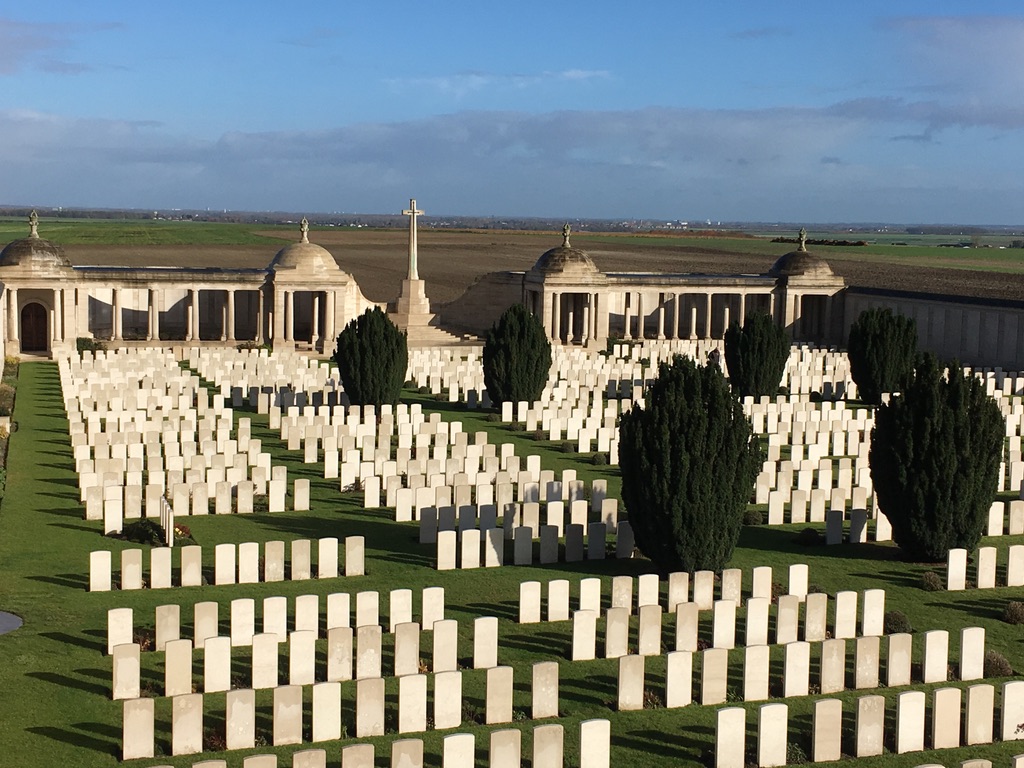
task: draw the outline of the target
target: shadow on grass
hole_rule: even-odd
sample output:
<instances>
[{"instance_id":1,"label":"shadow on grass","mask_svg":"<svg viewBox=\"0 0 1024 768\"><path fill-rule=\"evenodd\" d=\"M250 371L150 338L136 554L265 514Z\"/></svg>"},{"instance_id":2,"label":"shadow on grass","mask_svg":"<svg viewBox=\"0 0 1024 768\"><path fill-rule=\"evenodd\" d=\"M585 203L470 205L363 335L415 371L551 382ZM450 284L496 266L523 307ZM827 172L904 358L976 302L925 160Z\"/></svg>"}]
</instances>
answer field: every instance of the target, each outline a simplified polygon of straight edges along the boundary
<instances>
[{"instance_id":1,"label":"shadow on grass","mask_svg":"<svg viewBox=\"0 0 1024 768\"><path fill-rule=\"evenodd\" d=\"M106 699L110 697L110 686L91 682L68 676L50 672L29 672L26 676L59 686L63 688L74 688L89 694L96 695ZM95 670L76 670L76 672L92 672ZM109 672L104 677L110 678Z\"/></svg>"},{"instance_id":2,"label":"shadow on grass","mask_svg":"<svg viewBox=\"0 0 1024 768\"><path fill-rule=\"evenodd\" d=\"M671 756L686 764L699 764L703 753L709 749L708 745L714 741L714 730L708 727L692 726L686 730L687 737L662 731L652 730L628 731L625 736L616 735L615 744L633 749L642 753L650 751L652 742L662 745L656 750L660 755ZM697 738L690 738L691 734Z\"/></svg>"},{"instance_id":3,"label":"shadow on grass","mask_svg":"<svg viewBox=\"0 0 1024 768\"><path fill-rule=\"evenodd\" d=\"M100 653L105 653L107 648L106 641L106 632L95 630L90 630L85 633L102 639L93 640L88 637L76 636L61 632L57 632L41 633L41 637L63 644L68 644L73 645Z\"/></svg>"},{"instance_id":4,"label":"shadow on grass","mask_svg":"<svg viewBox=\"0 0 1024 768\"><path fill-rule=\"evenodd\" d=\"M121 733L110 733L115 730L108 725L96 723L77 723L72 726L75 730L69 730L46 726L28 727L28 732L46 737L59 742L101 753L108 754L118 757L120 753L119 743L121 738ZM95 738L95 734L105 732L112 735L113 741L102 740Z\"/></svg>"},{"instance_id":5,"label":"shadow on grass","mask_svg":"<svg viewBox=\"0 0 1024 768\"><path fill-rule=\"evenodd\" d=\"M77 589L82 589L88 585L88 578L82 574L76 573L68 573L66 574L59 574L52 576L28 576L29 580L52 584L59 586Z\"/></svg>"},{"instance_id":6,"label":"shadow on grass","mask_svg":"<svg viewBox=\"0 0 1024 768\"><path fill-rule=\"evenodd\" d=\"M854 560L902 562L900 551L897 547L884 543L843 544L830 546L822 545L804 546L797 541L799 530L789 526L781 527L763 526L744 526L741 530L738 546L743 548L767 550L807 557L823 557ZM816 527L810 524L805 527Z\"/></svg>"}]
</instances>

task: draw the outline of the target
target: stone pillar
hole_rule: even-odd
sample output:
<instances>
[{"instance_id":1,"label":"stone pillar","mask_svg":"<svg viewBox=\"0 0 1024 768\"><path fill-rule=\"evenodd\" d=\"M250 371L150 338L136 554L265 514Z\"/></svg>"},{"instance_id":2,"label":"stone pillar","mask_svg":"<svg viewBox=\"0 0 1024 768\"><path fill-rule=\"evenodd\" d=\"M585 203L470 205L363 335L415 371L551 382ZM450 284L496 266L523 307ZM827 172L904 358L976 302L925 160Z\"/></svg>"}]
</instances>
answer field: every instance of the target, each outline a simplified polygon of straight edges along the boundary
<instances>
[{"instance_id":1,"label":"stone pillar","mask_svg":"<svg viewBox=\"0 0 1024 768\"><path fill-rule=\"evenodd\" d=\"M285 341L285 319L286 291L274 289L273 327L272 336L275 348Z\"/></svg>"},{"instance_id":2,"label":"stone pillar","mask_svg":"<svg viewBox=\"0 0 1024 768\"><path fill-rule=\"evenodd\" d=\"M665 332L665 293L659 293L659 297L657 313L657 330L657 339L662 340L666 339Z\"/></svg>"},{"instance_id":3,"label":"stone pillar","mask_svg":"<svg viewBox=\"0 0 1024 768\"><path fill-rule=\"evenodd\" d=\"M681 305L685 294L675 293L673 300L673 318L670 337L678 340L681 336L680 322L681 316Z\"/></svg>"},{"instance_id":4,"label":"stone pillar","mask_svg":"<svg viewBox=\"0 0 1024 768\"><path fill-rule=\"evenodd\" d=\"M122 336L122 324L120 300L120 288L112 288L112 321L111 340L121 340Z\"/></svg>"},{"instance_id":5,"label":"stone pillar","mask_svg":"<svg viewBox=\"0 0 1024 768\"><path fill-rule=\"evenodd\" d=\"M8 288L9 331L8 337L11 342L20 342L20 316L18 296L18 289L14 288Z\"/></svg>"},{"instance_id":6,"label":"stone pillar","mask_svg":"<svg viewBox=\"0 0 1024 768\"><path fill-rule=\"evenodd\" d=\"M187 341L199 340L196 331L198 324L197 320L198 312L198 308L197 303L198 293L197 289L189 289L188 297L189 301L186 314L187 325L186 336Z\"/></svg>"},{"instance_id":7,"label":"stone pillar","mask_svg":"<svg viewBox=\"0 0 1024 768\"><path fill-rule=\"evenodd\" d=\"M550 339L554 339L552 317L553 313L552 300L546 299L542 288L538 293L538 298L540 302L542 324Z\"/></svg>"},{"instance_id":8,"label":"stone pillar","mask_svg":"<svg viewBox=\"0 0 1024 768\"><path fill-rule=\"evenodd\" d=\"M562 342L561 329L561 304L562 296L560 292L555 292L552 294L553 302L553 324L551 337L560 343Z\"/></svg>"},{"instance_id":9,"label":"stone pillar","mask_svg":"<svg viewBox=\"0 0 1024 768\"><path fill-rule=\"evenodd\" d=\"M779 320L776 316L776 312L777 308L776 303L776 296L775 291L771 291L768 295L769 299L769 315L777 324Z\"/></svg>"},{"instance_id":10,"label":"stone pillar","mask_svg":"<svg viewBox=\"0 0 1024 768\"><path fill-rule=\"evenodd\" d=\"M76 299L77 293L77 289L63 289L64 296L62 304L64 313L63 332L63 339L66 341L73 339L82 334L78 332Z\"/></svg>"},{"instance_id":11,"label":"stone pillar","mask_svg":"<svg viewBox=\"0 0 1024 768\"><path fill-rule=\"evenodd\" d=\"M57 340L56 336L57 332L57 314L56 305L57 301L56 292L54 294L52 305L48 312L49 316L50 332L51 337L50 342L51 350L52 348L52 343Z\"/></svg>"},{"instance_id":12,"label":"stone pillar","mask_svg":"<svg viewBox=\"0 0 1024 768\"><path fill-rule=\"evenodd\" d=\"M226 319L226 327L225 332L226 340L231 341L235 341L236 312L235 299L235 289L228 289L226 293L227 304Z\"/></svg>"},{"instance_id":13,"label":"stone pillar","mask_svg":"<svg viewBox=\"0 0 1024 768\"><path fill-rule=\"evenodd\" d=\"M320 292L314 292L312 296L312 307L311 344L315 346L319 344L321 340L320 335Z\"/></svg>"},{"instance_id":14,"label":"stone pillar","mask_svg":"<svg viewBox=\"0 0 1024 768\"><path fill-rule=\"evenodd\" d=\"M154 289L151 288L147 290L147 322L146 341L151 342L154 337Z\"/></svg>"},{"instance_id":15,"label":"stone pillar","mask_svg":"<svg viewBox=\"0 0 1024 768\"><path fill-rule=\"evenodd\" d=\"M707 339L711 339L713 296L714 295L709 292L706 297L706 311L704 319L704 329L702 338Z\"/></svg>"},{"instance_id":16,"label":"stone pillar","mask_svg":"<svg viewBox=\"0 0 1024 768\"><path fill-rule=\"evenodd\" d=\"M61 342L63 339L63 317L64 293L63 289L58 289L54 291L53 301L54 303L53 315L52 342Z\"/></svg>"},{"instance_id":17,"label":"stone pillar","mask_svg":"<svg viewBox=\"0 0 1024 768\"><path fill-rule=\"evenodd\" d=\"M731 310L727 302L723 308L723 316L722 335L723 339L729 326L730 322L730 318Z\"/></svg>"},{"instance_id":18,"label":"stone pillar","mask_svg":"<svg viewBox=\"0 0 1024 768\"><path fill-rule=\"evenodd\" d=\"M697 336L698 311L695 303L691 306L690 315L690 328L688 336L689 340L695 340Z\"/></svg>"},{"instance_id":19,"label":"stone pillar","mask_svg":"<svg viewBox=\"0 0 1024 768\"><path fill-rule=\"evenodd\" d=\"M797 330L796 325L797 309L796 305L797 299L796 295L787 289L783 297L783 305L781 309L781 315L783 319L783 326L794 341L797 337Z\"/></svg>"},{"instance_id":20,"label":"stone pillar","mask_svg":"<svg viewBox=\"0 0 1024 768\"><path fill-rule=\"evenodd\" d=\"M632 338L630 311L632 308L632 295L630 292L626 292L623 297L624 327L624 339L628 340Z\"/></svg>"},{"instance_id":21,"label":"stone pillar","mask_svg":"<svg viewBox=\"0 0 1024 768\"><path fill-rule=\"evenodd\" d=\"M637 338L642 341L645 337L645 314L643 296L643 292L637 292Z\"/></svg>"},{"instance_id":22,"label":"stone pillar","mask_svg":"<svg viewBox=\"0 0 1024 768\"><path fill-rule=\"evenodd\" d=\"M747 295L745 291L739 294L740 302L739 312L737 320L741 326L745 323L747 311Z\"/></svg>"},{"instance_id":23,"label":"stone pillar","mask_svg":"<svg viewBox=\"0 0 1024 768\"><path fill-rule=\"evenodd\" d=\"M265 287L261 286L257 292L257 312L255 334L255 339L258 344L263 344L265 341Z\"/></svg>"},{"instance_id":24,"label":"stone pillar","mask_svg":"<svg viewBox=\"0 0 1024 768\"><path fill-rule=\"evenodd\" d=\"M576 341L575 330L577 294L569 293L566 299L566 335L565 337L566 343L571 344Z\"/></svg>"},{"instance_id":25,"label":"stone pillar","mask_svg":"<svg viewBox=\"0 0 1024 768\"><path fill-rule=\"evenodd\" d=\"M586 343L594 336L592 326L592 311L591 306L593 299L593 294L581 295L582 301L582 313L581 336L581 342Z\"/></svg>"},{"instance_id":26,"label":"stone pillar","mask_svg":"<svg viewBox=\"0 0 1024 768\"><path fill-rule=\"evenodd\" d=\"M8 340L14 342L19 342L19 323L20 321L18 301L18 290L15 288L8 288Z\"/></svg>"},{"instance_id":27,"label":"stone pillar","mask_svg":"<svg viewBox=\"0 0 1024 768\"><path fill-rule=\"evenodd\" d=\"M284 337L285 341L294 343L294 307L295 291L287 291L285 294L285 332Z\"/></svg>"},{"instance_id":28,"label":"stone pillar","mask_svg":"<svg viewBox=\"0 0 1024 768\"><path fill-rule=\"evenodd\" d=\"M325 320L324 327L325 341L324 352L329 353L333 352L337 336L336 327L336 291L333 289L326 292L325 301Z\"/></svg>"}]
</instances>

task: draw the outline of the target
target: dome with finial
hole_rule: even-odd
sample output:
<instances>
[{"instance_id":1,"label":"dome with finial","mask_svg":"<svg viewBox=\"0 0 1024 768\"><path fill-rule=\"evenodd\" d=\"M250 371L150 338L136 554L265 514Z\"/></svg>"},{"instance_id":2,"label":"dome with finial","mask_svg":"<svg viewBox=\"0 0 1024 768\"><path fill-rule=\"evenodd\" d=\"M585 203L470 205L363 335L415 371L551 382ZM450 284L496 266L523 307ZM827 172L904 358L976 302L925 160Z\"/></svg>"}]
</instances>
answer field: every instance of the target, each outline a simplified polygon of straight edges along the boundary
<instances>
[{"instance_id":1,"label":"dome with finial","mask_svg":"<svg viewBox=\"0 0 1024 768\"><path fill-rule=\"evenodd\" d=\"M532 267L531 272L547 276L553 276L580 277L601 274L588 254L583 250L570 246L569 239L571 228L567 222L563 228L563 243L559 246L546 251Z\"/></svg>"},{"instance_id":2,"label":"dome with finial","mask_svg":"<svg viewBox=\"0 0 1024 768\"><path fill-rule=\"evenodd\" d=\"M304 216L300 223L301 238L299 242L293 243L281 249L275 256L270 265L271 270L300 270L306 273L311 272L319 274L335 274L341 271L332 254L326 249L309 241L308 235L309 229L309 222Z\"/></svg>"},{"instance_id":3,"label":"dome with finial","mask_svg":"<svg viewBox=\"0 0 1024 768\"><path fill-rule=\"evenodd\" d=\"M775 277L834 278L834 273L826 261L819 256L808 251L806 246L807 236L806 229L801 228L798 240L799 244L797 249L787 253L778 259L769 270L768 275Z\"/></svg>"},{"instance_id":4,"label":"dome with finial","mask_svg":"<svg viewBox=\"0 0 1024 768\"><path fill-rule=\"evenodd\" d=\"M29 216L30 236L9 243L0 253L0 268L17 268L37 274L49 274L65 272L73 268L71 263L60 246L38 236L38 227L39 217L34 209Z\"/></svg>"}]
</instances>

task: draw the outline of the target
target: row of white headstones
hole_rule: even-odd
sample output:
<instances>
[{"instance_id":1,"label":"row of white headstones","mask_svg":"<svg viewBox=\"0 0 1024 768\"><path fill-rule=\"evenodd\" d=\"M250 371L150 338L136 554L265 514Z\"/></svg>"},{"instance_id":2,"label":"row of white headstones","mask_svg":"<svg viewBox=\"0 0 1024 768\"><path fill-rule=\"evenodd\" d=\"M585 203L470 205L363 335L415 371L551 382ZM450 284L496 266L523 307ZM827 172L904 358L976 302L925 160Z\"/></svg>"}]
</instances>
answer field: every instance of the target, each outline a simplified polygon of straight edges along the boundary
<instances>
[{"instance_id":1,"label":"row of white headstones","mask_svg":"<svg viewBox=\"0 0 1024 768\"><path fill-rule=\"evenodd\" d=\"M636 675L631 675L630 677L634 685L635 685L635 681ZM718 610L720 610L724 613L727 612L721 609L720 609ZM587 622L583 622L581 623L585 623Z\"/></svg>"}]
</instances>

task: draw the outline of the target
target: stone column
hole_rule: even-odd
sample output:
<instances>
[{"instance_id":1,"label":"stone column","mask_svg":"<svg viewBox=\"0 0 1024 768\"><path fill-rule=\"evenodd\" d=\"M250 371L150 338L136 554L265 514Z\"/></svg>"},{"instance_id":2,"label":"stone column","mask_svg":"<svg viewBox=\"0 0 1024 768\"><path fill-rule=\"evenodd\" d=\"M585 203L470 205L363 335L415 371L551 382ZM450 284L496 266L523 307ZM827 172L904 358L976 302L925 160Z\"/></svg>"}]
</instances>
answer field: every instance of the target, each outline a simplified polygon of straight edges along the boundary
<instances>
[{"instance_id":1,"label":"stone column","mask_svg":"<svg viewBox=\"0 0 1024 768\"><path fill-rule=\"evenodd\" d=\"M772 319L778 324L779 320L776 316L777 305L776 304L776 296L775 291L771 291L768 295L769 299L769 314Z\"/></svg>"},{"instance_id":2,"label":"stone column","mask_svg":"<svg viewBox=\"0 0 1024 768\"><path fill-rule=\"evenodd\" d=\"M333 352L337 336L336 327L336 293L333 289L326 292L326 296L325 301L326 305L325 312L325 343L324 352L329 353Z\"/></svg>"},{"instance_id":3,"label":"stone column","mask_svg":"<svg viewBox=\"0 0 1024 768\"><path fill-rule=\"evenodd\" d=\"M285 341L286 292L275 288L274 293L273 324L272 339L276 349L277 346Z\"/></svg>"},{"instance_id":4,"label":"stone column","mask_svg":"<svg viewBox=\"0 0 1024 768\"><path fill-rule=\"evenodd\" d=\"M235 293L235 289L227 289L227 316L225 333L227 341L235 341L236 316Z\"/></svg>"},{"instance_id":5,"label":"stone column","mask_svg":"<svg viewBox=\"0 0 1024 768\"><path fill-rule=\"evenodd\" d=\"M645 337L645 315L643 295L643 292L637 292L637 339L642 341Z\"/></svg>"},{"instance_id":6,"label":"stone column","mask_svg":"<svg viewBox=\"0 0 1024 768\"><path fill-rule=\"evenodd\" d=\"M120 288L112 288L112 321L111 340L121 340L122 336L122 323L120 299Z\"/></svg>"},{"instance_id":7,"label":"stone column","mask_svg":"<svg viewBox=\"0 0 1024 768\"><path fill-rule=\"evenodd\" d=\"M691 341L697 339L698 310L695 303L691 306L690 313L690 328L688 337Z\"/></svg>"},{"instance_id":8,"label":"stone column","mask_svg":"<svg viewBox=\"0 0 1024 768\"><path fill-rule=\"evenodd\" d=\"M739 312L737 320L741 326L745 323L746 317L746 310L747 296L746 292L742 292L739 297L740 299L740 303Z\"/></svg>"},{"instance_id":9,"label":"stone column","mask_svg":"<svg viewBox=\"0 0 1024 768\"><path fill-rule=\"evenodd\" d=\"M186 341L198 340L196 337L195 330L197 325L196 318L198 313L197 302L197 289L188 289L188 299L189 301L186 312Z\"/></svg>"},{"instance_id":10,"label":"stone column","mask_svg":"<svg viewBox=\"0 0 1024 768\"><path fill-rule=\"evenodd\" d=\"M565 340L567 344L573 344L576 340L575 331L576 309L577 294L569 293L566 298L566 333Z\"/></svg>"},{"instance_id":11,"label":"stone column","mask_svg":"<svg viewBox=\"0 0 1024 768\"><path fill-rule=\"evenodd\" d=\"M312 314L311 337L311 344L315 346L319 344L321 340L320 335L320 321L319 317L320 311L320 292L314 292L312 298Z\"/></svg>"},{"instance_id":12,"label":"stone column","mask_svg":"<svg viewBox=\"0 0 1024 768\"><path fill-rule=\"evenodd\" d=\"M150 343L153 339L154 317L154 290L151 288L147 290L147 320L146 341Z\"/></svg>"},{"instance_id":13,"label":"stone column","mask_svg":"<svg viewBox=\"0 0 1024 768\"><path fill-rule=\"evenodd\" d=\"M628 340L632 339L631 325L632 293L627 291L623 296L624 330L624 339Z\"/></svg>"},{"instance_id":14,"label":"stone column","mask_svg":"<svg viewBox=\"0 0 1024 768\"><path fill-rule=\"evenodd\" d=\"M723 308L723 319L722 334L722 338L724 338L726 330L728 329L730 321L730 317L731 311L727 302Z\"/></svg>"},{"instance_id":15,"label":"stone column","mask_svg":"<svg viewBox=\"0 0 1024 768\"><path fill-rule=\"evenodd\" d=\"M560 343L562 342L561 327L561 304L562 296L560 292L553 292L553 319L552 338Z\"/></svg>"},{"instance_id":16,"label":"stone column","mask_svg":"<svg viewBox=\"0 0 1024 768\"><path fill-rule=\"evenodd\" d=\"M659 293L659 297L657 315L657 336L658 340L663 340L666 338L665 331L665 293Z\"/></svg>"},{"instance_id":17,"label":"stone column","mask_svg":"<svg viewBox=\"0 0 1024 768\"><path fill-rule=\"evenodd\" d=\"M76 301L77 289L63 289L63 339L66 341L73 339L82 334L78 332L76 308Z\"/></svg>"},{"instance_id":18,"label":"stone column","mask_svg":"<svg viewBox=\"0 0 1024 768\"><path fill-rule=\"evenodd\" d=\"M151 292L152 331L152 340L160 341L160 313L163 308L163 291L153 288Z\"/></svg>"},{"instance_id":19,"label":"stone column","mask_svg":"<svg viewBox=\"0 0 1024 768\"><path fill-rule=\"evenodd\" d=\"M552 300L546 298L543 288L538 292L539 308L540 306L542 324L550 339L553 339L552 326L553 328L552 314Z\"/></svg>"},{"instance_id":20,"label":"stone column","mask_svg":"<svg viewBox=\"0 0 1024 768\"><path fill-rule=\"evenodd\" d=\"M14 288L8 288L8 340L14 342L19 342L19 328L20 316L18 302L18 289Z\"/></svg>"},{"instance_id":21,"label":"stone column","mask_svg":"<svg viewBox=\"0 0 1024 768\"><path fill-rule=\"evenodd\" d=\"M285 294L285 341L294 343L294 309L295 291L287 291Z\"/></svg>"},{"instance_id":22,"label":"stone column","mask_svg":"<svg viewBox=\"0 0 1024 768\"><path fill-rule=\"evenodd\" d=\"M672 327L670 336L674 339L678 339L681 338L680 320L681 320L681 304L685 294L675 293L673 300L673 316Z\"/></svg>"},{"instance_id":23,"label":"stone column","mask_svg":"<svg viewBox=\"0 0 1024 768\"><path fill-rule=\"evenodd\" d=\"M713 294L709 292L706 297L706 312L704 320L704 330L702 338L707 339L711 338L713 298Z\"/></svg>"},{"instance_id":24,"label":"stone column","mask_svg":"<svg viewBox=\"0 0 1024 768\"><path fill-rule=\"evenodd\" d=\"M57 340L57 312L56 305L57 301L56 294L54 291L53 306L48 310L50 326L51 344Z\"/></svg>"},{"instance_id":25,"label":"stone column","mask_svg":"<svg viewBox=\"0 0 1024 768\"><path fill-rule=\"evenodd\" d=\"M255 341L259 344L265 343L265 289L262 285L257 292L257 313L255 331Z\"/></svg>"},{"instance_id":26,"label":"stone column","mask_svg":"<svg viewBox=\"0 0 1024 768\"><path fill-rule=\"evenodd\" d=\"M55 342L61 342L64 338L63 328L64 306L64 293L63 289L58 289L54 291L54 319L52 331L52 340Z\"/></svg>"}]
</instances>

